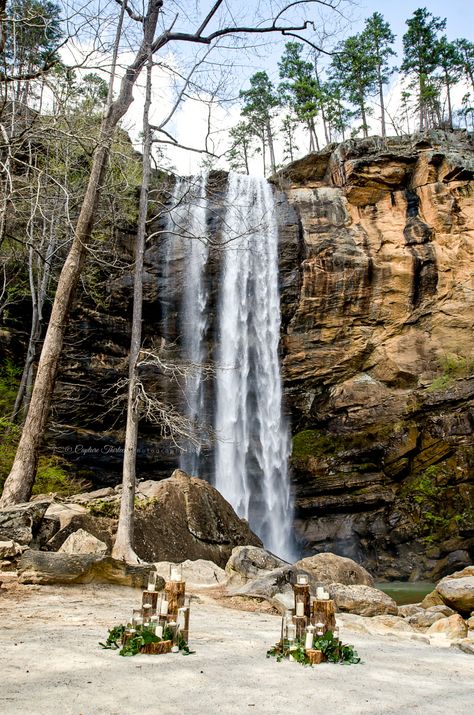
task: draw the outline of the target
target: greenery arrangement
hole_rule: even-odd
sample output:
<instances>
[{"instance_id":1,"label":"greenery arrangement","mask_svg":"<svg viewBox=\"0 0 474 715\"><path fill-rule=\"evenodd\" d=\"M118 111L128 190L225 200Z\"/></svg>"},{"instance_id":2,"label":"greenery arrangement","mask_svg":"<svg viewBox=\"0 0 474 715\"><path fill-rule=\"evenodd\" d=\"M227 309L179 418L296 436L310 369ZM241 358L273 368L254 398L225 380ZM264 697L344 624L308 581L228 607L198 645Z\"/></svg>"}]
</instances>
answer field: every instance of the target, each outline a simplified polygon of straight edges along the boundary
<instances>
[{"instance_id":1,"label":"greenery arrangement","mask_svg":"<svg viewBox=\"0 0 474 715\"><path fill-rule=\"evenodd\" d=\"M99 642L100 646L105 649L115 650L119 650L119 655L124 656L133 656L139 654L144 646L162 641L167 641L174 640L174 634L172 629L168 625L164 629L162 638L158 637L151 628L145 625L140 625L136 626L136 634L129 638L124 643L124 635L128 627L122 624L109 630L107 639L105 643ZM182 635L178 632L175 642L178 647L180 652L184 655L188 655L192 653Z\"/></svg>"},{"instance_id":2,"label":"greenery arrangement","mask_svg":"<svg viewBox=\"0 0 474 715\"><path fill-rule=\"evenodd\" d=\"M315 639L313 643L313 649L321 651L328 662L333 663L346 665L355 664L359 664L361 660L354 646L342 643L339 638L335 637L332 631L327 631L324 635ZM311 665L310 659L305 651L304 644L300 640L296 640L294 645L290 645L289 641L285 640L278 643L267 651L267 657L275 657L278 663L285 658L289 659L291 655L293 660L304 665Z\"/></svg>"}]
</instances>

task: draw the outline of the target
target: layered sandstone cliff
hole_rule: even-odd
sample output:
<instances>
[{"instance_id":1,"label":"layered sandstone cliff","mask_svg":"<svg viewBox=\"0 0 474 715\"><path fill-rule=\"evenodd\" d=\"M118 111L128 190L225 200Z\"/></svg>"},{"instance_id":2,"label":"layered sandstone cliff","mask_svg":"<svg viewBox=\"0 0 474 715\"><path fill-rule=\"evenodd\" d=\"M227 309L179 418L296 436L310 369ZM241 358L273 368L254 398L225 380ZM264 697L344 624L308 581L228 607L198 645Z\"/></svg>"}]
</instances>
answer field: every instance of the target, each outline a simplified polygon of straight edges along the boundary
<instances>
[{"instance_id":1,"label":"layered sandstone cliff","mask_svg":"<svg viewBox=\"0 0 474 715\"><path fill-rule=\"evenodd\" d=\"M288 403L291 409L294 437L293 459L298 530L308 550L331 550L360 560L381 577L434 577L472 561L474 544L474 332L474 143L466 134L433 133L408 139L350 141L295 162L273 179L280 190L280 207L284 220L282 257L284 310L283 361ZM291 266L299 287L295 296L294 281L285 281L285 268Z\"/></svg>"},{"instance_id":2,"label":"layered sandstone cliff","mask_svg":"<svg viewBox=\"0 0 474 715\"><path fill-rule=\"evenodd\" d=\"M474 138L462 133L432 134L383 142L379 139L351 141L305 157L273 178L280 230L280 265L282 308L282 356L286 400L293 431L292 471L296 508L296 526L305 553L328 550L357 559L377 576L389 578L436 578L472 562L474 555L474 363L473 342L474 292ZM123 404L114 402L117 379L126 375L131 312L132 274L119 271L96 282L94 299L82 292L71 319L47 445L72 463L79 473L96 485L115 485L120 479L124 425ZM171 335L170 350L179 350L179 316L175 297L186 279L187 265L178 257L171 268L163 264L158 223L156 236L147 243L144 297L145 346L159 343L164 334ZM137 471L145 479L167 478L178 462L175 445L162 439L155 425L142 424ZM226 174L213 171L207 188L211 207L207 224L217 244L223 221ZM209 267L209 353L212 357L220 251L216 250ZM27 333L15 328L5 332L0 355L21 358ZM176 405L180 389L151 374L157 392ZM123 256L133 256L133 227L118 238ZM212 404L212 379L206 388Z\"/></svg>"}]
</instances>

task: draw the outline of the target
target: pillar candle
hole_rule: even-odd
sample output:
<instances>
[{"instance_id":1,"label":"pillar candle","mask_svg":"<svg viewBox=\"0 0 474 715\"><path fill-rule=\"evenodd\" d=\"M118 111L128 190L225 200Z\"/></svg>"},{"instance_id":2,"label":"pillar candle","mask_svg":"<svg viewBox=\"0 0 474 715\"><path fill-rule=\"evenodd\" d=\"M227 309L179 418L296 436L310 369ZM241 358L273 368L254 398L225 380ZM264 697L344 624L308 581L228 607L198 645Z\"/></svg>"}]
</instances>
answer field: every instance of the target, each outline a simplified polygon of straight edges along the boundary
<instances>
[{"instance_id":1,"label":"pillar candle","mask_svg":"<svg viewBox=\"0 0 474 715\"><path fill-rule=\"evenodd\" d=\"M296 605L296 616L300 617L304 616L304 604L302 601L298 601Z\"/></svg>"}]
</instances>

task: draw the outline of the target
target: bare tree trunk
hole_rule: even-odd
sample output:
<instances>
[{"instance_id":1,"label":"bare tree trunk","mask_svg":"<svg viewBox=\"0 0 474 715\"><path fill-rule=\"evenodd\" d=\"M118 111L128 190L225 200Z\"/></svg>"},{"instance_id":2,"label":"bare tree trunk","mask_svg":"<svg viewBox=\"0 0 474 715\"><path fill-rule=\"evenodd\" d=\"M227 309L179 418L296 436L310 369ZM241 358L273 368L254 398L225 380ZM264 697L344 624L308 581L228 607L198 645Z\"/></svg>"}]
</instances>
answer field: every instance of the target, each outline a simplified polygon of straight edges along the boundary
<instances>
[{"instance_id":1,"label":"bare tree trunk","mask_svg":"<svg viewBox=\"0 0 474 715\"><path fill-rule=\"evenodd\" d=\"M379 100L381 112L381 132L384 139L386 138L386 128L385 111L384 100L383 85L380 70L380 64L378 67L378 76L379 96Z\"/></svg>"},{"instance_id":2,"label":"bare tree trunk","mask_svg":"<svg viewBox=\"0 0 474 715\"><path fill-rule=\"evenodd\" d=\"M363 124L362 125L363 131L363 135L366 139L368 136L368 128L367 124L366 111L364 103L362 102L360 106L362 119Z\"/></svg>"},{"instance_id":3,"label":"bare tree trunk","mask_svg":"<svg viewBox=\"0 0 474 715\"><path fill-rule=\"evenodd\" d=\"M73 241L59 278L51 315L40 358L28 412L11 471L5 482L0 505L4 506L29 500L34 482L41 442L49 413L65 335L67 320L75 289L80 277L95 218L111 143L118 122L125 114L133 100L132 91L140 72L147 60L147 47L152 43L162 2L158 0L150 0L147 16L144 21L144 39L132 64L126 69L117 99L111 103L102 123L97 148L95 152L88 184L77 223Z\"/></svg>"},{"instance_id":4,"label":"bare tree trunk","mask_svg":"<svg viewBox=\"0 0 474 715\"><path fill-rule=\"evenodd\" d=\"M151 81L153 65L151 51L149 51L146 80L146 92L143 115L143 170L139 209L138 225L135 252L133 310L129 364L129 378L125 443L123 467L122 495L117 533L112 556L130 563L137 563L139 560L134 550L133 542L134 522L134 505L136 478L136 458L140 409L140 397L137 390L137 364L139 359L142 337L143 268L144 253L146 233L148 200L151 172L151 132L149 124L149 114L151 102Z\"/></svg>"},{"instance_id":5,"label":"bare tree trunk","mask_svg":"<svg viewBox=\"0 0 474 715\"><path fill-rule=\"evenodd\" d=\"M447 94L448 112L448 116L449 128L453 130L453 117L451 97L451 86L447 72L445 72L445 78Z\"/></svg>"},{"instance_id":6,"label":"bare tree trunk","mask_svg":"<svg viewBox=\"0 0 474 715\"><path fill-rule=\"evenodd\" d=\"M266 126L268 145L269 147L270 161L272 173L276 173L276 165L274 149L273 138L270 121L268 118Z\"/></svg>"}]
</instances>

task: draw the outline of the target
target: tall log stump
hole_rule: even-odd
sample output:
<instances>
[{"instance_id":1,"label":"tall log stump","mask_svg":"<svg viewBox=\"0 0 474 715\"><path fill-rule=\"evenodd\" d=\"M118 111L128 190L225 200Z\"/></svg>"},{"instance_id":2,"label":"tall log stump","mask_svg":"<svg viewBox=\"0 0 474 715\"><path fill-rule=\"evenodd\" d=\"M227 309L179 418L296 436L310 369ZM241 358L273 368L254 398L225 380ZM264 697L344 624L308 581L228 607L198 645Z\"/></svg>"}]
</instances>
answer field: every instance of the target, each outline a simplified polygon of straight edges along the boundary
<instances>
[{"instance_id":1,"label":"tall log stump","mask_svg":"<svg viewBox=\"0 0 474 715\"><path fill-rule=\"evenodd\" d=\"M323 623L324 627L324 634L329 630L333 632L336 625L335 608L334 601L330 599L322 600L317 599L313 603L313 612L311 618L312 625L316 625L318 623Z\"/></svg>"},{"instance_id":2,"label":"tall log stump","mask_svg":"<svg viewBox=\"0 0 474 715\"><path fill-rule=\"evenodd\" d=\"M185 581L169 581L165 583L165 597L168 602L168 614L177 617L178 611L179 608L184 605L185 593Z\"/></svg>"}]
</instances>

